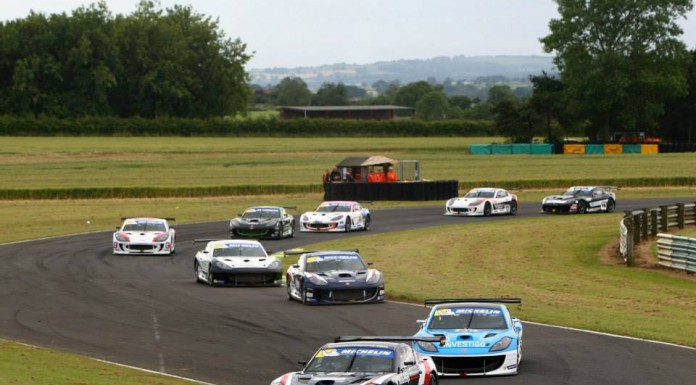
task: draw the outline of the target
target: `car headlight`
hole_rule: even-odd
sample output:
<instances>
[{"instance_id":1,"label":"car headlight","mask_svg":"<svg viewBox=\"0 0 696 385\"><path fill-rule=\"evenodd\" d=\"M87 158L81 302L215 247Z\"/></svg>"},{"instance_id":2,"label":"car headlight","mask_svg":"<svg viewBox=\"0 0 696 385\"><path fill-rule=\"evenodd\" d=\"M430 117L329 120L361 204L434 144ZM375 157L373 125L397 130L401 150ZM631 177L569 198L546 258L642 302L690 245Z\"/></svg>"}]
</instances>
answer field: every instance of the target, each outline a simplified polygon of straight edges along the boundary
<instances>
[{"instance_id":1,"label":"car headlight","mask_svg":"<svg viewBox=\"0 0 696 385\"><path fill-rule=\"evenodd\" d=\"M168 239L169 237L169 233L165 233L167 232L159 234L153 238L153 242L162 242Z\"/></svg>"},{"instance_id":2,"label":"car headlight","mask_svg":"<svg viewBox=\"0 0 696 385\"><path fill-rule=\"evenodd\" d=\"M546 196L545 198L542 199L542 204L545 204L547 200Z\"/></svg>"},{"instance_id":3,"label":"car headlight","mask_svg":"<svg viewBox=\"0 0 696 385\"><path fill-rule=\"evenodd\" d=\"M305 222L308 221L308 217L307 216L303 214L301 218L301 220Z\"/></svg>"},{"instance_id":4,"label":"car headlight","mask_svg":"<svg viewBox=\"0 0 696 385\"><path fill-rule=\"evenodd\" d=\"M222 261L216 261L212 264L214 264L214 266L222 269L228 269L231 267L226 263Z\"/></svg>"},{"instance_id":5,"label":"car headlight","mask_svg":"<svg viewBox=\"0 0 696 385\"><path fill-rule=\"evenodd\" d=\"M455 199L449 199L446 204L446 206L451 206L455 201Z\"/></svg>"},{"instance_id":6,"label":"car headlight","mask_svg":"<svg viewBox=\"0 0 696 385\"><path fill-rule=\"evenodd\" d=\"M381 278L381 274L380 272L375 270L376 271L373 271L369 274L368 275L366 282L372 284L379 282L379 281Z\"/></svg>"},{"instance_id":7,"label":"car headlight","mask_svg":"<svg viewBox=\"0 0 696 385\"><path fill-rule=\"evenodd\" d=\"M504 337L493 345L490 349L491 352L496 351L504 350L508 348L513 340L511 337Z\"/></svg>"},{"instance_id":8,"label":"car headlight","mask_svg":"<svg viewBox=\"0 0 696 385\"><path fill-rule=\"evenodd\" d=\"M130 239L127 234L126 234L122 232L118 232L116 233L115 234L115 239L120 242L130 242Z\"/></svg>"},{"instance_id":9,"label":"car headlight","mask_svg":"<svg viewBox=\"0 0 696 385\"><path fill-rule=\"evenodd\" d=\"M267 268L270 269L276 269L281 267L281 264L277 259L275 260L269 264Z\"/></svg>"},{"instance_id":10,"label":"car headlight","mask_svg":"<svg viewBox=\"0 0 696 385\"><path fill-rule=\"evenodd\" d=\"M424 341L417 341L416 343L420 349L430 352L438 352L438 350L436 346L432 343Z\"/></svg>"},{"instance_id":11,"label":"car headlight","mask_svg":"<svg viewBox=\"0 0 696 385\"><path fill-rule=\"evenodd\" d=\"M343 219L344 218L343 215L338 215L331 217L330 221L339 221Z\"/></svg>"},{"instance_id":12,"label":"car headlight","mask_svg":"<svg viewBox=\"0 0 696 385\"><path fill-rule=\"evenodd\" d=\"M319 276L315 275L310 275L309 278L310 282L316 285L318 285L323 286L328 284L328 282L323 278Z\"/></svg>"}]
</instances>

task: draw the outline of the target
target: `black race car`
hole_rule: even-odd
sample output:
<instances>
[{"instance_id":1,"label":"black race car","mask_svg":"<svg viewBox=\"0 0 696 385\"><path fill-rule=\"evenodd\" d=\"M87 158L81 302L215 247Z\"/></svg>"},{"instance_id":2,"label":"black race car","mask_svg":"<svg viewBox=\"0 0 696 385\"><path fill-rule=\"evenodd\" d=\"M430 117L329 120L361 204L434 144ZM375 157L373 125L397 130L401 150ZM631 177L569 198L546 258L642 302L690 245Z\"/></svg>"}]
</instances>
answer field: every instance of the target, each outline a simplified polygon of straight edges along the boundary
<instances>
[{"instance_id":1,"label":"black race car","mask_svg":"<svg viewBox=\"0 0 696 385\"><path fill-rule=\"evenodd\" d=\"M580 214L592 212L614 212L616 205L616 198L615 193L607 190L616 187L602 186L575 186L570 188L561 195L549 196L544 198L542 202L542 212L547 213L578 213Z\"/></svg>"},{"instance_id":2,"label":"black race car","mask_svg":"<svg viewBox=\"0 0 696 385\"><path fill-rule=\"evenodd\" d=\"M338 251L312 251L286 254L301 254L297 263L289 267L287 271L286 282L288 299L300 301L304 304L331 304L350 303L383 302L386 296L384 278L382 273L375 269L370 269L369 264L364 261L357 250L342 250Z\"/></svg>"},{"instance_id":3,"label":"black race car","mask_svg":"<svg viewBox=\"0 0 696 385\"><path fill-rule=\"evenodd\" d=\"M280 239L288 237L293 237L295 232L295 221L293 216L287 212L285 207L269 206L256 206L247 208L244 213L230 221L230 233L232 237L239 237Z\"/></svg>"},{"instance_id":4,"label":"black race car","mask_svg":"<svg viewBox=\"0 0 696 385\"><path fill-rule=\"evenodd\" d=\"M392 384L437 385L438 379L434 364L431 358L427 356L419 356L409 344L418 341L437 342L440 338L386 337L338 337L334 343L326 344L319 349L301 371L288 373L273 380L270 385L330 384L335 385L367 385Z\"/></svg>"}]
</instances>

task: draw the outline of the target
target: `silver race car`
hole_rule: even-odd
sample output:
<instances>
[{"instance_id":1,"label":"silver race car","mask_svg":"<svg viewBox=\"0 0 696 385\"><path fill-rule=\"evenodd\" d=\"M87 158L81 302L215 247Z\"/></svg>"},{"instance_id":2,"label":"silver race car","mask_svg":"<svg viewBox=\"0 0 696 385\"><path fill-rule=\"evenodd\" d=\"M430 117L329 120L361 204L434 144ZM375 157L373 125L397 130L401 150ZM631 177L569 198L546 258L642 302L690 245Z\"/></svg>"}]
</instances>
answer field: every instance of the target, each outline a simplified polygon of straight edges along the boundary
<instances>
[{"instance_id":1,"label":"silver race car","mask_svg":"<svg viewBox=\"0 0 696 385\"><path fill-rule=\"evenodd\" d=\"M194 271L197 282L203 282L213 286L227 285L234 286L282 286L282 264L277 258L269 256L259 241L253 240L242 240L230 239L228 240L195 240L194 243L206 242L206 247L202 250L198 251L194 258Z\"/></svg>"}]
</instances>

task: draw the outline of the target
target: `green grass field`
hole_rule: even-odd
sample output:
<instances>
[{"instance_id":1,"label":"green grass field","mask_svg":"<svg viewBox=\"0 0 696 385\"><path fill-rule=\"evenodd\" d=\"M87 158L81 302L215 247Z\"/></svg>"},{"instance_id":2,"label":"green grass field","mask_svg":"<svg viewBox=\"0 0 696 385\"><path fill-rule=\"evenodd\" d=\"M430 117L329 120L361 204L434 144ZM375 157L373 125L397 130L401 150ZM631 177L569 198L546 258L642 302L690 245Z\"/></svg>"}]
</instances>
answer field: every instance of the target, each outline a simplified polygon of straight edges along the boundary
<instances>
[{"instance_id":1,"label":"green grass field","mask_svg":"<svg viewBox=\"0 0 696 385\"><path fill-rule=\"evenodd\" d=\"M461 223L439 228L375 235L321 244L316 247L356 247L386 275L389 298L419 302L426 297L479 296L523 297L522 307L513 311L523 319L696 346L696 280L685 275L670 275L661 270L627 268L617 262L601 260L600 251L618 236L619 214L578 216L554 216L470 225ZM319 184L322 171L345 157L381 154L397 159L420 159L424 176L429 179L460 179L460 186L483 181L492 184L523 180L605 180L633 178L647 182L661 177L664 182L692 177L696 159L692 154L589 156L471 156L466 153L467 144L496 141L489 138L4 138L0 158L0 178L4 189L140 186L206 186L276 184ZM184 198L0 201L0 243L55 235L112 229L120 223L120 217L137 215L174 216L178 223L227 220L252 204L297 205L297 214L320 203L321 194ZM0 341L0 384L181 384L178 380L113 367L75 356ZM676 187L625 188L617 192L619 200L631 198L696 196L692 185ZM519 192L521 202L539 202L542 196L561 191L556 187L549 190L523 190ZM376 202L368 207L377 208L405 205L441 205L445 202ZM466 222L466 218L453 218L453 223Z\"/></svg>"},{"instance_id":2,"label":"green grass field","mask_svg":"<svg viewBox=\"0 0 696 385\"><path fill-rule=\"evenodd\" d=\"M457 179L463 187L478 184L513 184L523 181L559 181L553 187L565 186L571 181L605 181L634 179L646 185L659 178L659 185L684 185L680 178L694 179L692 170L696 169L696 157L689 153L646 155L634 154L593 156L543 155L518 155L476 156L468 154L468 144L502 141L498 138L213 138L154 138L150 137L106 138L75 138L59 137L43 138L3 137L0 152L0 178L3 189L96 188L131 187L181 187L260 185L320 185L322 173L347 156L384 155L397 160L420 160L423 179Z\"/></svg>"}]
</instances>

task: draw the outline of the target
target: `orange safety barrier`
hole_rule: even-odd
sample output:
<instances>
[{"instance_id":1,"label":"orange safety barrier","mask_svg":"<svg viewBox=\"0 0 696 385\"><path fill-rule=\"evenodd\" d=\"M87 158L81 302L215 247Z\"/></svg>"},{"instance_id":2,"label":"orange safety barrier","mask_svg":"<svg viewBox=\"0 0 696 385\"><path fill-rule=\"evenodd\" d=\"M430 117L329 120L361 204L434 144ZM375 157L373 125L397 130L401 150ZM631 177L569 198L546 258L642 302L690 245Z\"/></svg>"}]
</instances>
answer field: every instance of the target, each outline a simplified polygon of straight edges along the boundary
<instances>
[{"instance_id":1,"label":"orange safety barrier","mask_svg":"<svg viewBox=\"0 0 696 385\"><path fill-rule=\"evenodd\" d=\"M604 144L604 154L622 154L623 152L623 145L621 144Z\"/></svg>"},{"instance_id":2,"label":"orange safety barrier","mask_svg":"<svg viewBox=\"0 0 696 385\"><path fill-rule=\"evenodd\" d=\"M585 154L585 145L581 144L569 144L567 143L563 145L563 153L566 154Z\"/></svg>"},{"instance_id":3,"label":"orange safety barrier","mask_svg":"<svg viewBox=\"0 0 696 385\"><path fill-rule=\"evenodd\" d=\"M658 154L659 152L659 146L656 144L642 144L641 147L641 154Z\"/></svg>"}]
</instances>

